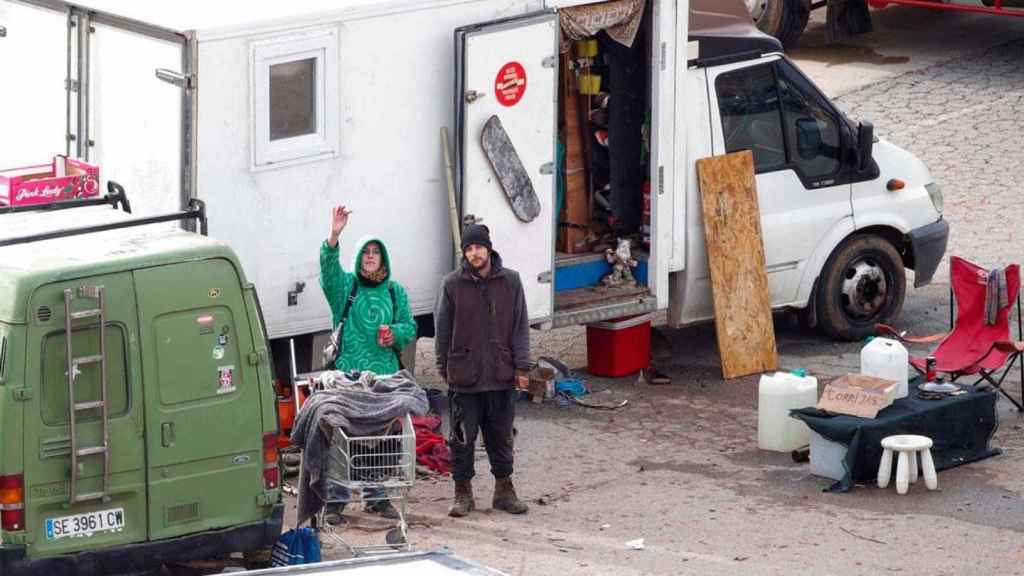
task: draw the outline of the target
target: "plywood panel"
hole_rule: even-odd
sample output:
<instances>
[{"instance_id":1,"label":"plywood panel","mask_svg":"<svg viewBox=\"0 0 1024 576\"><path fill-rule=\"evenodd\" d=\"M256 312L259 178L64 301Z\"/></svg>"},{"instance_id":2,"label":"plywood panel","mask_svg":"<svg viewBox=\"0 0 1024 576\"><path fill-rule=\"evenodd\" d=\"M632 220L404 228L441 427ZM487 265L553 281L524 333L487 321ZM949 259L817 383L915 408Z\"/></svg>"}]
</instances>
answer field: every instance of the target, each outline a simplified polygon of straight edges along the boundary
<instances>
[{"instance_id":1,"label":"plywood panel","mask_svg":"<svg viewBox=\"0 0 1024 576\"><path fill-rule=\"evenodd\" d=\"M590 220L590 206L584 137L579 98L575 69L570 69L568 55L563 55L561 71L563 75L562 90L565 148L565 176L566 180L564 204L559 223L558 251L571 254L585 251L589 248L584 244Z\"/></svg>"},{"instance_id":2,"label":"plywood panel","mask_svg":"<svg viewBox=\"0 0 1024 576\"><path fill-rule=\"evenodd\" d=\"M778 364L767 277L753 161L750 151L698 160L697 165L701 194L705 236L712 285L716 328L723 373L725 379L775 370Z\"/></svg>"}]
</instances>

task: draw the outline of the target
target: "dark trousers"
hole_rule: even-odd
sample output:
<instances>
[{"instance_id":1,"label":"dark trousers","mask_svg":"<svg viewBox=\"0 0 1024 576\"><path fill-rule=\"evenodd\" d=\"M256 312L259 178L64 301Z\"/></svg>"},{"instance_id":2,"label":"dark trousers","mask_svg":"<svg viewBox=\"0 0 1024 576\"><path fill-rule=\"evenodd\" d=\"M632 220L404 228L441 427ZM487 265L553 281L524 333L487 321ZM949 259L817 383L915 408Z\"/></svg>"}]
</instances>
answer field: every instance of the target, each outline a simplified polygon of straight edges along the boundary
<instances>
[{"instance_id":1,"label":"dark trousers","mask_svg":"<svg viewBox=\"0 0 1024 576\"><path fill-rule=\"evenodd\" d=\"M514 389L473 393L453 392L449 393L451 417L449 444L452 455L453 480L462 481L471 480L475 476L474 463L475 447L478 433L482 432L493 476L501 479L513 474L513 424L515 416L515 403L518 393Z\"/></svg>"}]
</instances>

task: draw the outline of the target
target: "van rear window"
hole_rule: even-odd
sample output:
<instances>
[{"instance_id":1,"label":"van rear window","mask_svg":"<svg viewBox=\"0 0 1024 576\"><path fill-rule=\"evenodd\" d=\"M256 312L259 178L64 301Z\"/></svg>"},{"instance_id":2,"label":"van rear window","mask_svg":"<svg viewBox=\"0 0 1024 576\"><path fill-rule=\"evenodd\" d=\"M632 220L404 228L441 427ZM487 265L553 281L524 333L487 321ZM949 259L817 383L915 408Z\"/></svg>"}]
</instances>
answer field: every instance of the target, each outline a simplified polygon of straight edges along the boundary
<instances>
[{"instance_id":1,"label":"van rear window","mask_svg":"<svg viewBox=\"0 0 1024 576\"><path fill-rule=\"evenodd\" d=\"M44 423L49 426L67 425L69 409L69 397L65 335L63 331L56 331L47 335L44 340L41 414ZM126 341L124 328L120 324L107 323L107 356L109 413L112 418L126 413L129 403L126 352ZM100 364L89 364L80 367L75 382L77 403L100 400ZM75 330L71 339L75 357L99 354L98 332L95 327ZM98 409L80 412L78 418L83 421L98 419L102 414Z\"/></svg>"}]
</instances>

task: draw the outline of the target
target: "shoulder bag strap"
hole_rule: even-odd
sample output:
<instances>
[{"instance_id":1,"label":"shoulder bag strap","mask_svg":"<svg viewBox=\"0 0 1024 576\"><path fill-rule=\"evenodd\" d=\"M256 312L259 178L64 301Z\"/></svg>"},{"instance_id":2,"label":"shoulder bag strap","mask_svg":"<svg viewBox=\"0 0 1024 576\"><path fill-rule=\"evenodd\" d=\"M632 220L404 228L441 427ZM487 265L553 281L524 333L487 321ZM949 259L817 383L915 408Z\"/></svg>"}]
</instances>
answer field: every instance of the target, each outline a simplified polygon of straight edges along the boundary
<instances>
[{"instance_id":1,"label":"shoulder bag strap","mask_svg":"<svg viewBox=\"0 0 1024 576\"><path fill-rule=\"evenodd\" d=\"M397 300L395 295L394 284L388 279L388 289L392 302L392 307L393 311L392 320L393 324L397 319ZM392 349L395 354L398 365L400 370L403 370L405 367L401 357L401 354L397 346L392 346Z\"/></svg>"}]
</instances>

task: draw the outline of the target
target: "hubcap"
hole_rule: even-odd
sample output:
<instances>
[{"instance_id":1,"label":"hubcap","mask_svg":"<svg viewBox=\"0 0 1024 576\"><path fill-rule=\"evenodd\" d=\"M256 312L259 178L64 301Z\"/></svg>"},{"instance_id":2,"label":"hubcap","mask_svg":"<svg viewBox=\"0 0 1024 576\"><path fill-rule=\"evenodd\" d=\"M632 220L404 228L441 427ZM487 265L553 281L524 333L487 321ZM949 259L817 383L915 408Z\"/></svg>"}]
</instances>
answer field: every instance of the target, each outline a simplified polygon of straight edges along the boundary
<instances>
[{"instance_id":1,"label":"hubcap","mask_svg":"<svg viewBox=\"0 0 1024 576\"><path fill-rule=\"evenodd\" d=\"M768 0L743 0L750 14L755 21L759 20L763 15L765 11Z\"/></svg>"},{"instance_id":2,"label":"hubcap","mask_svg":"<svg viewBox=\"0 0 1024 576\"><path fill-rule=\"evenodd\" d=\"M884 271L875 261L869 258L864 258L855 261L845 269L841 291L842 301L845 314L854 319L868 319L878 314L885 305L887 298L887 284Z\"/></svg>"}]
</instances>

